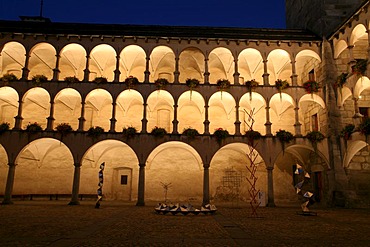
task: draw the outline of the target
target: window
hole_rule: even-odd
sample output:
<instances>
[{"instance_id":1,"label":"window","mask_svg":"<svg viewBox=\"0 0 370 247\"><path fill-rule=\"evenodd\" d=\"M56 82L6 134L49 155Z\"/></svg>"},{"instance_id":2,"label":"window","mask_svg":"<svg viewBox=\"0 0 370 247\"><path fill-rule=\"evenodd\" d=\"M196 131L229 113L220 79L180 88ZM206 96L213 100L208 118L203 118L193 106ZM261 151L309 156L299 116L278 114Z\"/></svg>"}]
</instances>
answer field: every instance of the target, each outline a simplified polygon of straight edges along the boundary
<instances>
[{"instance_id":1,"label":"window","mask_svg":"<svg viewBox=\"0 0 370 247\"><path fill-rule=\"evenodd\" d=\"M315 81L315 73L313 68L309 73L308 76L309 81Z\"/></svg>"},{"instance_id":2,"label":"window","mask_svg":"<svg viewBox=\"0 0 370 247\"><path fill-rule=\"evenodd\" d=\"M126 175L121 175L121 185L127 185L128 181L128 176Z\"/></svg>"},{"instance_id":3,"label":"window","mask_svg":"<svg viewBox=\"0 0 370 247\"><path fill-rule=\"evenodd\" d=\"M363 114L363 119L366 118L368 118L370 115L369 113L370 109L369 107L359 107L359 112L362 116Z\"/></svg>"},{"instance_id":4,"label":"window","mask_svg":"<svg viewBox=\"0 0 370 247\"><path fill-rule=\"evenodd\" d=\"M319 130L318 117L317 113L311 116L311 130L313 131L317 131Z\"/></svg>"}]
</instances>

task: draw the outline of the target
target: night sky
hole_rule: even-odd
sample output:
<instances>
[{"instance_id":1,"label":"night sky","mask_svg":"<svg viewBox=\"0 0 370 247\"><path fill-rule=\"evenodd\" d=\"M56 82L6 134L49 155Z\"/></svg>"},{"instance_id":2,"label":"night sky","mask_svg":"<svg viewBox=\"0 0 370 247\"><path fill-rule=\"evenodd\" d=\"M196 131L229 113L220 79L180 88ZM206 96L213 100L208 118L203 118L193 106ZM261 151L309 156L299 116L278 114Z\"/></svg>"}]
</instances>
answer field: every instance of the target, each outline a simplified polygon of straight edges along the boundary
<instances>
[{"instance_id":1,"label":"night sky","mask_svg":"<svg viewBox=\"0 0 370 247\"><path fill-rule=\"evenodd\" d=\"M121 0L44 0L42 16L50 18L54 22L117 24L171 25L174 26L207 26L230 27L265 28L285 28L285 0L259 0L255 1L245 0L217 0L213 1L199 0L189 0L185 1L171 0L160 0L156 1L142 0L131 0L133 1ZM40 16L40 4L41 0L0 0L0 20L19 20L19 16Z\"/></svg>"}]
</instances>

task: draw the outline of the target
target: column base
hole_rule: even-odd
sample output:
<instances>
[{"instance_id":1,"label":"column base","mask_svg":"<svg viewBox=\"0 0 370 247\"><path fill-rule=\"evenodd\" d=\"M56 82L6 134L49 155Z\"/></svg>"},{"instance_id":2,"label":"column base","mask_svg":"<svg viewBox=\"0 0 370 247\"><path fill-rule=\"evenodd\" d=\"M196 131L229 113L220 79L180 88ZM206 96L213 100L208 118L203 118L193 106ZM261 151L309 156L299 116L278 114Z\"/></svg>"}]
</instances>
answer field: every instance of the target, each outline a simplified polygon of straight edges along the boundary
<instances>
[{"instance_id":1,"label":"column base","mask_svg":"<svg viewBox=\"0 0 370 247\"><path fill-rule=\"evenodd\" d=\"M137 201L136 206L145 206L145 202L138 202Z\"/></svg>"},{"instance_id":2,"label":"column base","mask_svg":"<svg viewBox=\"0 0 370 247\"><path fill-rule=\"evenodd\" d=\"M10 200L3 200L1 204L2 205L10 205L15 204Z\"/></svg>"},{"instance_id":3,"label":"column base","mask_svg":"<svg viewBox=\"0 0 370 247\"><path fill-rule=\"evenodd\" d=\"M275 203L267 203L266 207L276 207Z\"/></svg>"},{"instance_id":4,"label":"column base","mask_svg":"<svg viewBox=\"0 0 370 247\"><path fill-rule=\"evenodd\" d=\"M80 205L79 201L71 201L67 204L70 205Z\"/></svg>"}]
</instances>

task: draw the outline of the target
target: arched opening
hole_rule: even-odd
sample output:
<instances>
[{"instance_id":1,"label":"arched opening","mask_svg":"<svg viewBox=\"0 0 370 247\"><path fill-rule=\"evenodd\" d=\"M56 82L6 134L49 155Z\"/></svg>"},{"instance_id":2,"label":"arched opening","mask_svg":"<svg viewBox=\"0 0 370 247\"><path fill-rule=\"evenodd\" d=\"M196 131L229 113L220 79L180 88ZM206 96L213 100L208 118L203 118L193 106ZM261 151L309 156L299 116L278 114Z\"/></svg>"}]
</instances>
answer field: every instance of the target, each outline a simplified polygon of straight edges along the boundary
<instances>
[{"instance_id":1,"label":"arched opening","mask_svg":"<svg viewBox=\"0 0 370 247\"><path fill-rule=\"evenodd\" d=\"M10 87L1 87L0 90L0 110L1 108L0 115L0 123L9 123L10 127L14 126L15 122L15 117L17 116L18 112L18 104L19 98L18 94L16 90Z\"/></svg>"},{"instance_id":2,"label":"arched opening","mask_svg":"<svg viewBox=\"0 0 370 247\"><path fill-rule=\"evenodd\" d=\"M17 78L21 78L22 74L22 70L24 66L26 57L25 58L26 51L23 45L17 42L12 41L5 44L1 51L0 56L0 77L1 77L6 74L13 74L17 76Z\"/></svg>"},{"instance_id":3,"label":"arched opening","mask_svg":"<svg viewBox=\"0 0 370 247\"><path fill-rule=\"evenodd\" d=\"M179 97L178 102L178 119L179 123L178 127L180 134L186 128L190 127L197 130L199 133L203 133L204 111L204 107L205 103L204 99L201 94L195 91L189 92L191 91L186 91Z\"/></svg>"},{"instance_id":4,"label":"arched opening","mask_svg":"<svg viewBox=\"0 0 370 247\"><path fill-rule=\"evenodd\" d=\"M54 116L55 120L54 125L56 126L62 123L67 123L71 125L72 129L77 130L79 123L79 119L81 115L81 100L82 102L81 96L77 90L70 88L61 90L55 97L54 104Z\"/></svg>"},{"instance_id":5,"label":"arched opening","mask_svg":"<svg viewBox=\"0 0 370 247\"><path fill-rule=\"evenodd\" d=\"M210 132L213 133L217 128L222 128L226 130L231 134L235 134L235 104L236 106L235 100L231 94L227 92L216 92L210 97L209 102L209 110Z\"/></svg>"},{"instance_id":6,"label":"arched opening","mask_svg":"<svg viewBox=\"0 0 370 247\"><path fill-rule=\"evenodd\" d=\"M121 131L125 127L135 127L139 132L141 129L141 125L142 125L141 121L143 117L143 112L144 108L143 103L143 99L141 95L138 91L130 89L131 90L126 90L119 94L116 101L116 131Z\"/></svg>"},{"instance_id":7,"label":"arched opening","mask_svg":"<svg viewBox=\"0 0 370 247\"><path fill-rule=\"evenodd\" d=\"M61 50L60 55L59 68L60 72L59 76L59 80L63 80L67 77L74 77L78 78L81 82L84 78L84 70L86 66L86 54L85 48L78 44L73 43L67 45Z\"/></svg>"},{"instance_id":8,"label":"arched opening","mask_svg":"<svg viewBox=\"0 0 370 247\"><path fill-rule=\"evenodd\" d=\"M179 57L179 70L180 74L179 79L180 83L185 83L188 78L193 78L199 80L200 84L204 82L203 74L204 76L205 58L203 54L198 48L192 47L186 49L182 51Z\"/></svg>"},{"instance_id":9,"label":"arched opening","mask_svg":"<svg viewBox=\"0 0 370 247\"><path fill-rule=\"evenodd\" d=\"M53 77L53 69L55 68L56 62L56 51L54 47L50 44L46 43L39 43L32 48L30 54L28 69L30 70L28 79L32 79L34 75L43 75L47 77L50 81Z\"/></svg>"},{"instance_id":10,"label":"arched opening","mask_svg":"<svg viewBox=\"0 0 370 247\"><path fill-rule=\"evenodd\" d=\"M172 96L169 92L162 90L158 90L149 95L147 102L147 115L148 123L147 128L149 133L154 127L160 127L165 129L168 133L172 131L173 110L174 100Z\"/></svg>"},{"instance_id":11,"label":"arched opening","mask_svg":"<svg viewBox=\"0 0 370 247\"><path fill-rule=\"evenodd\" d=\"M144 73L146 69L146 56L145 52L140 46L134 45L130 45L126 47L125 47L120 54L120 60L119 69L121 73L120 76L120 81L124 81L127 77L132 76L137 78L140 82L144 82Z\"/></svg>"},{"instance_id":12,"label":"arched opening","mask_svg":"<svg viewBox=\"0 0 370 247\"><path fill-rule=\"evenodd\" d=\"M27 125L31 123L36 123L40 124L42 128L46 128L47 122L47 117L49 117L50 111L50 96L48 92L44 89L39 87L36 87L31 89L26 92L23 98L23 105L22 112L23 122L23 126L25 129Z\"/></svg>"},{"instance_id":13,"label":"arched opening","mask_svg":"<svg viewBox=\"0 0 370 247\"><path fill-rule=\"evenodd\" d=\"M89 93L86 97L85 114L85 124L84 129L87 130L91 127L96 126L101 126L105 131L109 130L110 126L110 120L112 116L112 101L113 103L112 97L109 92L103 89L95 89Z\"/></svg>"},{"instance_id":14,"label":"arched opening","mask_svg":"<svg viewBox=\"0 0 370 247\"><path fill-rule=\"evenodd\" d=\"M227 48L219 47L211 51L209 55L209 60L208 65L210 74L209 81L212 84L216 84L219 79L228 79L232 85L234 82L233 77L235 65L233 56L231 52Z\"/></svg>"}]
</instances>

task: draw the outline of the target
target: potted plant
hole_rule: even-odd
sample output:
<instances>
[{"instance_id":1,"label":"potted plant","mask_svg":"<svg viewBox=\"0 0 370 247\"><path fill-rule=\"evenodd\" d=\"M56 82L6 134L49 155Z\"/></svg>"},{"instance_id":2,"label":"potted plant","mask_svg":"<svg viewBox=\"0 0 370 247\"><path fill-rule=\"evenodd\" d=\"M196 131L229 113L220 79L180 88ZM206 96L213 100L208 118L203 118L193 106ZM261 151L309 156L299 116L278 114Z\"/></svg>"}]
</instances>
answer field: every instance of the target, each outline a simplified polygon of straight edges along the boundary
<instances>
[{"instance_id":1,"label":"potted plant","mask_svg":"<svg viewBox=\"0 0 370 247\"><path fill-rule=\"evenodd\" d=\"M369 134L370 136L370 118L365 118L362 122L358 127L358 131L359 130L361 134L365 135L367 137Z\"/></svg>"},{"instance_id":2,"label":"potted plant","mask_svg":"<svg viewBox=\"0 0 370 247\"><path fill-rule=\"evenodd\" d=\"M41 125L36 122L32 123L29 123L26 127L26 131L32 134L33 133L37 132L42 131L42 129Z\"/></svg>"},{"instance_id":3,"label":"potted plant","mask_svg":"<svg viewBox=\"0 0 370 247\"><path fill-rule=\"evenodd\" d=\"M124 127L122 131L123 136L127 138L128 139L129 139L135 136L137 132L137 129L135 127L131 126L129 127Z\"/></svg>"},{"instance_id":4,"label":"potted plant","mask_svg":"<svg viewBox=\"0 0 370 247\"><path fill-rule=\"evenodd\" d=\"M0 78L0 82L1 81L5 84L3 85L8 85L9 82L18 81L19 79L14 74L10 73L11 74L5 74Z\"/></svg>"},{"instance_id":5,"label":"potted plant","mask_svg":"<svg viewBox=\"0 0 370 247\"><path fill-rule=\"evenodd\" d=\"M57 132L61 134L61 139L69 133L73 131L73 130L70 124L66 123L61 123L57 125L55 129L56 129Z\"/></svg>"},{"instance_id":6,"label":"potted plant","mask_svg":"<svg viewBox=\"0 0 370 247\"><path fill-rule=\"evenodd\" d=\"M165 88L165 86L169 83L167 79L163 78L157 78L159 79L155 80L155 85L157 86L158 90L160 90L164 88Z\"/></svg>"},{"instance_id":7,"label":"potted plant","mask_svg":"<svg viewBox=\"0 0 370 247\"><path fill-rule=\"evenodd\" d=\"M361 76L365 75L367 68L367 64L368 60L366 59L356 59L356 64L352 66L352 73L356 75Z\"/></svg>"},{"instance_id":8,"label":"potted plant","mask_svg":"<svg viewBox=\"0 0 370 247\"><path fill-rule=\"evenodd\" d=\"M198 134L199 136L199 132L197 130L190 127L186 128L185 128L182 134L183 135L187 136L188 139L194 139Z\"/></svg>"},{"instance_id":9,"label":"potted plant","mask_svg":"<svg viewBox=\"0 0 370 247\"><path fill-rule=\"evenodd\" d=\"M139 83L139 81L136 77L130 76L126 78L124 82L129 89L134 85Z\"/></svg>"},{"instance_id":10,"label":"potted plant","mask_svg":"<svg viewBox=\"0 0 370 247\"><path fill-rule=\"evenodd\" d=\"M249 130L245 132L245 137L247 138L248 142L248 144L252 146L253 147L254 147L254 143L257 139L258 141L262 136L259 131Z\"/></svg>"},{"instance_id":11,"label":"potted plant","mask_svg":"<svg viewBox=\"0 0 370 247\"><path fill-rule=\"evenodd\" d=\"M32 77L32 80L31 80L34 86L39 86L43 83L48 81L48 78L46 76L42 75L36 75Z\"/></svg>"},{"instance_id":12,"label":"potted plant","mask_svg":"<svg viewBox=\"0 0 370 247\"><path fill-rule=\"evenodd\" d=\"M69 84L72 83L77 83L81 81L76 77L74 76L68 76L70 77L65 77L64 80L66 82Z\"/></svg>"},{"instance_id":13,"label":"potted plant","mask_svg":"<svg viewBox=\"0 0 370 247\"><path fill-rule=\"evenodd\" d=\"M190 100L192 95L192 90L198 86L200 82L198 82L200 81L194 78L189 78L186 80L186 84L190 89Z\"/></svg>"},{"instance_id":14,"label":"potted plant","mask_svg":"<svg viewBox=\"0 0 370 247\"><path fill-rule=\"evenodd\" d=\"M109 82L108 81L106 77L97 77L92 81L98 84L105 83Z\"/></svg>"},{"instance_id":15,"label":"potted plant","mask_svg":"<svg viewBox=\"0 0 370 247\"><path fill-rule=\"evenodd\" d=\"M96 138L101 134L105 132L103 128L99 126L93 126L89 128L87 132L87 136L94 138Z\"/></svg>"},{"instance_id":16,"label":"potted plant","mask_svg":"<svg viewBox=\"0 0 370 247\"><path fill-rule=\"evenodd\" d=\"M8 130L9 130L10 126L10 124L6 122L4 122L0 124L0 135Z\"/></svg>"},{"instance_id":17,"label":"potted plant","mask_svg":"<svg viewBox=\"0 0 370 247\"><path fill-rule=\"evenodd\" d=\"M254 80L256 79L251 79L253 80L249 80L245 82L245 84L250 95L250 99L252 99L252 90L258 86L260 84L256 81Z\"/></svg>"},{"instance_id":18,"label":"potted plant","mask_svg":"<svg viewBox=\"0 0 370 247\"><path fill-rule=\"evenodd\" d=\"M284 153L285 148L285 144L286 144L292 141L294 138L293 134L291 132L283 130L280 129L280 130L276 132L276 136L280 142L282 146L283 152Z\"/></svg>"},{"instance_id":19,"label":"potted plant","mask_svg":"<svg viewBox=\"0 0 370 247\"><path fill-rule=\"evenodd\" d=\"M336 99L337 99L337 89L339 89L339 90L342 95L342 89L347 80L348 73L341 73L337 78L337 79L334 84L333 86Z\"/></svg>"},{"instance_id":20,"label":"potted plant","mask_svg":"<svg viewBox=\"0 0 370 247\"><path fill-rule=\"evenodd\" d=\"M218 128L218 130L217 128L213 134L216 138L216 140L220 145L222 141L229 136L229 132L228 131L223 129L224 128Z\"/></svg>"},{"instance_id":21,"label":"potted plant","mask_svg":"<svg viewBox=\"0 0 370 247\"><path fill-rule=\"evenodd\" d=\"M354 134L355 130L355 125L351 124L348 124L341 130L340 135L342 137L346 140L349 140L353 132Z\"/></svg>"},{"instance_id":22,"label":"potted plant","mask_svg":"<svg viewBox=\"0 0 370 247\"><path fill-rule=\"evenodd\" d=\"M312 131L307 133L306 137L311 143L314 149L315 153L317 153L317 143L319 143L324 140L325 137L324 136L321 132L317 131Z\"/></svg>"},{"instance_id":23,"label":"potted plant","mask_svg":"<svg viewBox=\"0 0 370 247\"><path fill-rule=\"evenodd\" d=\"M313 93L318 92L320 88L320 84L317 82L313 80L310 80L303 83L303 86L306 92L312 95Z\"/></svg>"},{"instance_id":24,"label":"potted plant","mask_svg":"<svg viewBox=\"0 0 370 247\"><path fill-rule=\"evenodd\" d=\"M164 137L167 133L167 131L163 128L155 126L152 130L151 133L152 134L156 137L160 138Z\"/></svg>"}]
</instances>

